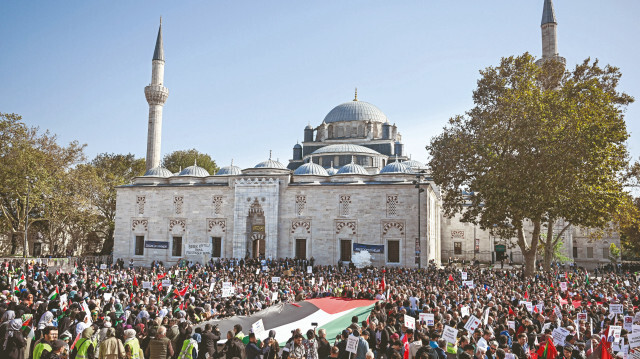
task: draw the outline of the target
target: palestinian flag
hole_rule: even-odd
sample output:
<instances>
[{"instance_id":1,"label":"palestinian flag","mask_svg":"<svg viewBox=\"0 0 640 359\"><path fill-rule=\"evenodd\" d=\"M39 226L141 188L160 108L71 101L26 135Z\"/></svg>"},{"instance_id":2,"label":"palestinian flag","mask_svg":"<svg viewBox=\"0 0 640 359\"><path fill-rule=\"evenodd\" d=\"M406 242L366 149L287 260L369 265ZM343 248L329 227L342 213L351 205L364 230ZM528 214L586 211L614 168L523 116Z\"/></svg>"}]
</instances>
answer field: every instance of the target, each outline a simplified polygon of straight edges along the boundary
<instances>
[{"instance_id":1,"label":"palestinian flag","mask_svg":"<svg viewBox=\"0 0 640 359\"><path fill-rule=\"evenodd\" d=\"M327 333L326 338L332 342L334 338L350 325L352 316L358 316L358 324L368 319L370 313L376 301L372 300L354 300L339 298L329 297L325 298L314 299L293 303L281 303L270 307L248 317L244 316L236 316L222 320L211 321L212 325L218 324L222 333L232 329L234 324L240 324L244 328L250 329L255 322L262 319L265 331L257 335L258 339L265 339L271 329L276 330L276 340L283 346L291 336L291 331L298 328L302 329L303 333L312 328L311 323L318 323L317 329L325 329Z\"/></svg>"},{"instance_id":2,"label":"palestinian flag","mask_svg":"<svg viewBox=\"0 0 640 359\"><path fill-rule=\"evenodd\" d=\"M59 293L58 291L58 287L56 285L55 291L51 292L48 297L50 301L54 300L58 297Z\"/></svg>"},{"instance_id":3,"label":"palestinian flag","mask_svg":"<svg viewBox=\"0 0 640 359\"><path fill-rule=\"evenodd\" d=\"M33 318L31 314L26 314L22 316L23 322L22 327L23 331L24 329L30 327L32 319Z\"/></svg>"},{"instance_id":4,"label":"palestinian flag","mask_svg":"<svg viewBox=\"0 0 640 359\"><path fill-rule=\"evenodd\" d=\"M548 338L545 346L540 346L540 347L537 352L538 358L541 359L553 359L557 357L558 356L558 352L554 345L552 341L552 339Z\"/></svg>"},{"instance_id":5,"label":"palestinian flag","mask_svg":"<svg viewBox=\"0 0 640 359\"><path fill-rule=\"evenodd\" d=\"M17 287L21 287L19 286L25 283L25 279L24 274L23 274L20 279L20 281L19 279L16 285Z\"/></svg>"},{"instance_id":6,"label":"palestinian flag","mask_svg":"<svg viewBox=\"0 0 640 359\"><path fill-rule=\"evenodd\" d=\"M107 288L107 285L106 284L102 282L102 284L101 282L98 288L98 290L103 290Z\"/></svg>"},{"instance_id":7,"label":"palestinian flag","mask_svg":"<svg viewBox=\"0 0 640 359\"><path fill-rule=\"evenodd\" d=\"M133 281L132 285L136 287L138 287L137 277L134 275Z\"/></svg>"}]
</instances>

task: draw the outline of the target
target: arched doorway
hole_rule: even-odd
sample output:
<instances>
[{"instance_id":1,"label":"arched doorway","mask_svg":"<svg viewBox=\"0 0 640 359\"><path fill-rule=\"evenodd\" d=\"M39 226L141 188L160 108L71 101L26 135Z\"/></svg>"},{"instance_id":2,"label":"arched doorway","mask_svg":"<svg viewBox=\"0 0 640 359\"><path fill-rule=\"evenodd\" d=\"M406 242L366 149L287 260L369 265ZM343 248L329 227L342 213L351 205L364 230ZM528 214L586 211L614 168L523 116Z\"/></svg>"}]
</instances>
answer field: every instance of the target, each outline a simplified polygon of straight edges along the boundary
<instances>
[{"instance_id":1,"label":"arched doorway","mask_svg":"<svg viewBox=\"0 0 640 359\"><path fill-rule=\"evenodd\" d=\"M264 212L257 198L256 197L249 209L249 212L247 220L247 257L254 258L264 258L266 250L265 231L265 219Z\"/></svg>"}]
</instances>

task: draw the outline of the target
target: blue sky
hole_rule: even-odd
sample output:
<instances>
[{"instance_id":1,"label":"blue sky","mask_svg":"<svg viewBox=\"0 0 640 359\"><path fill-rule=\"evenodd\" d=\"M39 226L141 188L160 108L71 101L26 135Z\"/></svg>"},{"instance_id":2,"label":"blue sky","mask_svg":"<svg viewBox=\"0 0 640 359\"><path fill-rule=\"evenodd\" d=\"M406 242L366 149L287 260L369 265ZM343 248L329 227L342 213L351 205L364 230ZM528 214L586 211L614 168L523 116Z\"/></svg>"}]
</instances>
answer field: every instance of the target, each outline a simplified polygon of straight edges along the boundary
<instances>
[{"instance_id":1,"label":"blue sky","mask_svg":"<svg viewBox=\"0 0 640 359\"><path fill-rule=\"evenodd\" d=\"M148 106L142 89L150 82L152 57L159 19L162 15L165 58L165 84L171 92L164 110L162 153L191 148L210 154L222 166L232 161L245 169L265 160L273 149L273 157L286 164L297 140L302 140L303 128L310 123L316 127L334 106L353 99L354 87L358 87L359 99L377 105L399 128L408 153L422 162L428 157L424 147L452 115L461 114L472 106L471 96L481 69L498 63L501 57L529 52L539 57L541 53L540 23L543 0L379 1L327 1L3 1L0 5L0 112L21 113L25 122L52 131L63 142L77 140L88 145L86 152L89 159L102 152L146 154ZM640 1L555 0L560 52L571 67L589 56L622 68L621 90L640 98L640 52L636 43L640 33ZM640 104L634 102L626 112L631 155L640 158Z\"/></svg>"}]
</instances>

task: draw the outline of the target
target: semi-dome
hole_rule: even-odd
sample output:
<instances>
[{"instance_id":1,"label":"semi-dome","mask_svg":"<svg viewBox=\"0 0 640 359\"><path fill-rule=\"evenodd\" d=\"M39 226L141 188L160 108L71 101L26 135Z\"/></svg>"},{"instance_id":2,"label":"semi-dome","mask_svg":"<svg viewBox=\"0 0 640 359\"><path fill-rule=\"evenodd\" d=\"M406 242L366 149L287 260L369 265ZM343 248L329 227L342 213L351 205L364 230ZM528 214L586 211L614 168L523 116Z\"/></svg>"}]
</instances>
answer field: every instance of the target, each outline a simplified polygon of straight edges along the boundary
<instances>
[{"instance_id":1,"label":"semi-dome","mask_svg":"<svg viewBox=\"0 0 640 359\"><path fill-rule=\"evenodd\" d=\"M333 145L330 145L322 147L313 152L312 155L324 154L333 153L358 153L373 154L380 155L380 153L372 149L363 146L351 144L337 144Z\"/></svg>"},{"instance_id":2,"label":"semi-dome","mask_svg":"<svg viewBox=\"0 0 640 359\"><path fill-rule=\"evenodd\" d=\"M327 176L329 175L325 169L321 166L315 163L311 162L303 164L294 171L294 175L308 175L323 176Z\"/></svg>"},{"instance_id":3,"label":"semi-dome","mask_svg":"<svg viewBox=\"0 0 640 359\"><path fill-rule=\"evenodd\" d=\"M207 170L194 164L193 166L190 166L182 170L178 175L179 176L190 176L201 177L205 177L210 175Z\"/></svg>"},{"instance_id":4,"label":"semi-dome","mask_svg":"<svg viewBox=\"0 0 640 359\"><path fill-rule=\"evenodd\" d=\"M402 163L397 161L388 164L380 171L381 175L383 173L413 173L412 169L405 163Z\"/></svg>"},{"instance_id":5,"label":"semi-dome","mask_svg":"<svg viewBox=\"0 0 640 359\"><path fill-rule=\"evenodd\" d=\"M262 168L281 169L286 169L286 167L281 163L277 161L270 159L269 160L258 163L254 168Z\"/></svg>"},{"instance_id":6,"label":"semi-dome","mask_svg":"<svg viewBox=\"0 0 640 359\"><path fill-rule=\"evenodd\" d=\"M347 121L370 121L383 123L387 122L387 118L385 114L375 106L366 102L355 100L341 104L335 107L328 113L324 119L324 122L329 123Z\"/></svg>"},{"instance_id":7,"label":"semi-dome","mask_svg":"<svg viewBox=\"0 0 640 359\"><path fill-rule=\"evenodd\" d=\"M239 167L235 166L232 164L233 165L223 167L219 169L219 170L216 174L216 176L229 175L227 176L236 175L241 175L242 171Z\"/></svg>"},{"instance_id":8,"label":"semi-dome","mask_svg":"<svg viewBox=\"0 0 640 359\"><path fill-rule=\"evenodd\" d=\"M163 167L159 166L159 167L152 168L146 171L144 175L144 176L153 177L169 177L173 176L173 173L167 169Z\"/></svg>"},{"instance_id":9,"label":"semi-dome","mask_svg":"<svg viewBox=\"0 0 640 359\"><path fill-rule=\"evenodd\" d=\"M340 168L336 174L338 175L345 174L350 174L367 175L369 174L365 168L359 165L354 163L350 163Z\"/></svg>"}]
</instances>

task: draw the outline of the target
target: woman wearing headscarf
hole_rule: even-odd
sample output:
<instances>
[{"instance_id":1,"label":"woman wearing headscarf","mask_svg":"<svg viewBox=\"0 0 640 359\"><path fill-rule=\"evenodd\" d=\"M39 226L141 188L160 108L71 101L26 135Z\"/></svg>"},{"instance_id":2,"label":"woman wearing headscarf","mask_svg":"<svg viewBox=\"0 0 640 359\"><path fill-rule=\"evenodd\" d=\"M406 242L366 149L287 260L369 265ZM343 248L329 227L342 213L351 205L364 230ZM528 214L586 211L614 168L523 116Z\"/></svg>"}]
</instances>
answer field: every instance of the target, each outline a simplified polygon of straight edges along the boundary
<instances>
[{"instance_id":1,"label":"woman wearing headscarf","mask_svg":"<svg viewBox=\"0 0 640 359\"><path fill-rule=\"evenodd\" d=\"M41 316L35 334L35 340L37 340L41 338L42 332L43 329L48 326L52 326L54 317L52 313L50 311L46 311Z\"/></svg>"},{"instance_id":2,"label":"woman wearing headscarf","mask_svg":"<svg viewBox=\"0 0 640 359\"><path fill-rule=\"evenodd\" d=\"M2 316L0 320L1 320L0 327L0 338L4 338L7 333L7 329L9 325L11 320L15 319L15 312L12 310L7 310Z\"/></svg>"},{"instance_id":3,"label":"woman wearing headscarf","mask_svg":"<svg viewBox=\"0 0 640 359\"><path fill-rule=\"evenodd\" d=\"M23 359L25 356L26 340L21 332L22 321L19 317L18 319L12 319L6 328L6 332L3 338L3 349L0 353L0 358L5 359Z\"/></svg>"}]
</instances>

